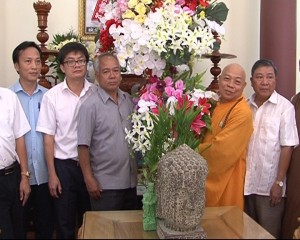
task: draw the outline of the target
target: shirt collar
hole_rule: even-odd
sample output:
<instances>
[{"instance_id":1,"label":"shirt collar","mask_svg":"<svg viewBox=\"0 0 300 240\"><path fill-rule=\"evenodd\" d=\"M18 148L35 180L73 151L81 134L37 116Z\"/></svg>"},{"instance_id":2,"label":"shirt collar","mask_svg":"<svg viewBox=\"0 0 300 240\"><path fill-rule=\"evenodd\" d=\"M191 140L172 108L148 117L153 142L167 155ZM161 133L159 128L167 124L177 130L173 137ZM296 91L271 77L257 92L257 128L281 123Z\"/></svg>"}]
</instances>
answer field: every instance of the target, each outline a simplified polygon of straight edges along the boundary
<instances>
[{"instance_id":1,"label":"shirt collar","mask_svg":"<svg viewBox=\"0 0 300 240\"><path fill-rule=\"evenodd\" d=\"M274 89L274 91L268 100L270 102L274 104L277 104L278 102L278 94Z\"/></svg>"},{"instance_id":2,"label":"shirt collar","mask_svg":"<svg viewBox=\"0 0 300 240\"><path fill-rule=\"evenodd\" d=\"M266 102L269 102L273 104L277 104L278 100L278 93L274 90L270 97L269 98ZM248 100L248 101L251 105L255 105L256 107L255 98L256 94L254 94L256 93L252 94Z\"/></svg>"},{"instance_id":3,"label":"shirt collar","mask_svg":"<svg viewBox=\"0 0 300 240\"><path fill-rule=\"evenodd\" d=\"M105 102L106 103L109 99L113 100L110 96L104 89L99 86L98 87L98 93L102 99L104 103ZM118 99L121 101L126 98L126 93L121 90L118 87Z\"/></svg>"},{"instance_id":4,"label":"shirt collar","mask_svg":"<svg viewBox=\"0 0 300 240\"><path fill-rule=\"evenodd\" d=\"M22 87L20 83L20 80L18 81L13 85L14 91L16 93L21 91L25 93L26 93ZM43 91L42 90L43 87L41 85L37 84L37 86L33 93L34 94L39 91Z\"/></svg>"},{"instance_id":5,"label":"shirt collar","mask_svg":"<svg viewBox=\"0 0 300 240\"><path fill-rule=\"evenodd\" d=\"M91 83L85 79L84 81L84 85L83 90L82 92L86 92L91 88L93 90L97 89L96 88L92 86L94 85L96 85ZM62 89L64 90L69 89L67 90L71 91L68 86L67 84L66 77L62 83Z\"/></svg>"}]
</instances>

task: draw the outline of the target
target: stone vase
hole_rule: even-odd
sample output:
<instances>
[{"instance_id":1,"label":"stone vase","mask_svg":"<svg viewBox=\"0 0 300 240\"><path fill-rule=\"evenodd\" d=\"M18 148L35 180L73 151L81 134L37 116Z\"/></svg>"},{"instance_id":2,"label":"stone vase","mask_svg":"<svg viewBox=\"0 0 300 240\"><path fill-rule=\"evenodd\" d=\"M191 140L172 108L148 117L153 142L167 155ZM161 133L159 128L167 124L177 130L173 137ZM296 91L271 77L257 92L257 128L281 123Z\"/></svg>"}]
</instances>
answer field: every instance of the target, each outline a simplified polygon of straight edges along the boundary
<instances>
[{"instance_id":1,"label":"stone vase","mask_svg":"<svg viewBox=\"0 0 300 240\"><path fill-rule=\"evenodd\" d=\"M156 218L156 213L157 199L154 186L154 183L151 182L147 185L145 193L144 192L142 201L143 205L143 229L146 231L152 231L156 230L157 219Z\"/></svg>"}]
</instances>

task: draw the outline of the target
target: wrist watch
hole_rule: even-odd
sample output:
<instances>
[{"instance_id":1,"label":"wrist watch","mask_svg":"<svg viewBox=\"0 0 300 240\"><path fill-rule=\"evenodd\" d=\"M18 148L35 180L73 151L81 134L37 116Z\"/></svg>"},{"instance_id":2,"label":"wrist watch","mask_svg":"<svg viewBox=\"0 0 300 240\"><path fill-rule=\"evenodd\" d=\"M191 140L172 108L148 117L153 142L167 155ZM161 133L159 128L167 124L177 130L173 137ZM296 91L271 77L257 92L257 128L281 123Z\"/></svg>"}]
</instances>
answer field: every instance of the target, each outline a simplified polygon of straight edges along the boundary
<instances>
[{"instance_id":1,"label":"wrist watch","mask_svg":"<svg viewBox=\"0 0 300 240\"><path fill-rule=\"evenodd\" d=\"M21 172L21 175L23 175L27 177L28 178L30 178L31 172L29 171L24 171L26 172Z\"/></svg>"},{"instance_id":2,"label":"wrist watch","mask_svg":"<svg viewBox=\"0 0 300 240\"><path fill-rule=\"evenodd\" d=\"M283 181L276 181L275 183L281 187L283 187L284 184Z\"/></svg>"}]
</instances>

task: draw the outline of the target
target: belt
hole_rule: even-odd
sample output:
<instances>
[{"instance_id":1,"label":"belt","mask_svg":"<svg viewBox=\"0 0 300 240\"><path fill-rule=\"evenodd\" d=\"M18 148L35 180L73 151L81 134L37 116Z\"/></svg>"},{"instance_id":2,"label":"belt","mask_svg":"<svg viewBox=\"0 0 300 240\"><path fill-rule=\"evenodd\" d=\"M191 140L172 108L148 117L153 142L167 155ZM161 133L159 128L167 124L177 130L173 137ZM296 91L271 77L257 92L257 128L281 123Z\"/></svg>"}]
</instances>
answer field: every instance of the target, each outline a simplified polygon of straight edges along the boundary
<instances>
[{"instance_id":1,"label":"belt","mask_svg":"<svg viewBox=\"0 0 300 240\"><path fill-rule=\"evenodd\" d=\"M17 164L17 162L16 160L13 164L0 170L0 176L10 175L11 174L15 172Z\"/></svg>"},{"instance_id":2,"label":"belt","mask_svg":"<svg viewBox=\"0 0 300 240\"><path fill-rule=\"evenodd\" d=\"M54 159L67 164L71 164L74 165L79 166L79 161L71 158L67 159L63 159L55 158Z\"/></svg>"}]
</instances>

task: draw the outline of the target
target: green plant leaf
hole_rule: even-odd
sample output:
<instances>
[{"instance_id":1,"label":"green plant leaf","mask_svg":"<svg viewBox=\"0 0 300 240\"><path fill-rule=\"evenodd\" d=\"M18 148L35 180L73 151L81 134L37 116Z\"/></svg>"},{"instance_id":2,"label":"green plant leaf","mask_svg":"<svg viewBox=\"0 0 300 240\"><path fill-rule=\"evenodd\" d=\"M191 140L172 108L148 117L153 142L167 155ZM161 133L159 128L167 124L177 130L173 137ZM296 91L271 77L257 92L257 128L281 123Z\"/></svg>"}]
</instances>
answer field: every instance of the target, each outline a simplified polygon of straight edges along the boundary
<instances>
[{"instance_id":1,"label":"green plant leaf","mask_svg":"<svg viewBox=\"0 0 300 240\"><path fill-rule=\"evenodd\" d=\"M229 9L227 7L224 2L218 2L220 3L211 4L206 10L206 16L209 20L214 21L215 21L221 25L223 24L223 23L227 18L228 13Z\"/></svg>"}]
</instances>

